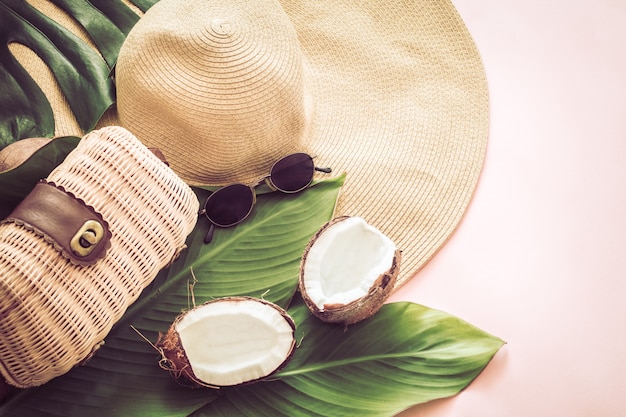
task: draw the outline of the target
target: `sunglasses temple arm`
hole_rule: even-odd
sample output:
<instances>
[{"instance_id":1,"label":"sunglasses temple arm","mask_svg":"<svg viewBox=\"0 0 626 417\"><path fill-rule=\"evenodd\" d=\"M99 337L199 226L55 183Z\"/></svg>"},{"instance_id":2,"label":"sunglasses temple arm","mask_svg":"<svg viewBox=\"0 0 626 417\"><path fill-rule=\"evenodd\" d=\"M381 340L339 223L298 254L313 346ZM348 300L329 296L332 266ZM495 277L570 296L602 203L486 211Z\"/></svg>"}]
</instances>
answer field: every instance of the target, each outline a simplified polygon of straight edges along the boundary
<instances>
[{"instance_id":1,"label":"sunglasses temple arm","mask_svg":"<svg viewBox=\"0 0 626 417\"><path fill-rule=\"evenodd\" d=\"M329 167L314 167L315 171L317 171L327 173L331 173L332 171L333 170Z\"/></svg>"},{"instance_id":2,"label":"sunglasses temple arm","mask_svg":"<svg viewBox=\"0 0 626 417\"><path fill-rule=\"evenodd\" d=\"M211 242L212 240L215 229L215 225L212 223L211 223L206 235L204 239L204 243L207 244Z\"/></svg>"}]
</instances>

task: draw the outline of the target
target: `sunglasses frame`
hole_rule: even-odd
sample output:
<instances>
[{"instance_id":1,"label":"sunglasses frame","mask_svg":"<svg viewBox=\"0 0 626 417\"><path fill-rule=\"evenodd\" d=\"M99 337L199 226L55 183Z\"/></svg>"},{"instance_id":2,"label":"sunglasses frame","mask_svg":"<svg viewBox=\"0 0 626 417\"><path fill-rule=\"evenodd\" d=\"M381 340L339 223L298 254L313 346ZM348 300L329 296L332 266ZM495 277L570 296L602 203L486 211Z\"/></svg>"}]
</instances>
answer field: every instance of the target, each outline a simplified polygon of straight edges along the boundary
<instances>
[{"instance_id":1,"label":"sunglasses frame","mask_svg":"<svg viewBox=\"0 0 626 417\"><path fill-rule=\"evenodd\" d=\"M332 172L331 168L324 168L316 167L313 163L313 157L305 153L292 153L284 157L275 162L270 169L270 174L262 179L254 186L250 186L245 184L239 183L230 184L219 188L210 194L207 198L198 215L203 215L210 221L210 226L203 243L207 244L211 242L216 227L225 228L232 227L244 221L251 214L256 202L256 193L255 188L264 183L273 191L279 191L286 194L295 194L309 187L313 180L315 171L327 173ZM250 191L251 195L251 204L246 214L240 219L234 222L226 224L219 223L210 218L206 208L209 203L214 196L219 195L225 191L234 188L232 187L244 188ZM277 186L272 180L272 173L280 163L284 163L288 158L299 157L305 156L310 160L312 168L310 178L306 184L294 190L286 190Z\"/></svg>"}]
</instances>

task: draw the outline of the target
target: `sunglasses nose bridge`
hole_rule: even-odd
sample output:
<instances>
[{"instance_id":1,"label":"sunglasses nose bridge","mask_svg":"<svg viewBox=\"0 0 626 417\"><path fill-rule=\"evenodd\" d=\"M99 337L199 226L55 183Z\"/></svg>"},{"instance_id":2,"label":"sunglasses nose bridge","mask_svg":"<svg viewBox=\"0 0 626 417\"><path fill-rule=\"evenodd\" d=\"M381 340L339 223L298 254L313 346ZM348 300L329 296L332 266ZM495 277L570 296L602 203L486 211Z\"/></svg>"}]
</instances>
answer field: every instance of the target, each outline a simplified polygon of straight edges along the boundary
<instances>
[{"instance_id":1,"label":"sunglasses nose bridge","mask_svg":"<svg viewBox=\"0 0 626 417\"><path fill-rule=\"evenodd\" d=\"M268 188L272 191L274 191L287 192L280 189L276 186L272 180L271 174L267 176L259 183L265 183Z\"/></svg>"},{"instance_id":2,"label":"sunglasses nose bridge","mask_svg":"<svg viewBox=\"0 0 626 417\"><path fill-rule=\"evenodd\" d=\"M204 215L210 221L210 228L205 239L206 244L211 241L215 227L231 227L245 220L250 214L256 202L256 193L253 189L264 182L273 191L280 191L287 194L296 193L303 190L311 184L315 171L330 173L332 169L315 167L312 157L305 153L295 153L285 157L275 163L270 170L270 174L262 179L253 187L243 184L233 184L220 188L207 197L203 208L199 211L199 215ZM277 185L276 181L288 185L286 186ZM280 176L280 181L273 180Z\"/></svg>"}]
</instances>

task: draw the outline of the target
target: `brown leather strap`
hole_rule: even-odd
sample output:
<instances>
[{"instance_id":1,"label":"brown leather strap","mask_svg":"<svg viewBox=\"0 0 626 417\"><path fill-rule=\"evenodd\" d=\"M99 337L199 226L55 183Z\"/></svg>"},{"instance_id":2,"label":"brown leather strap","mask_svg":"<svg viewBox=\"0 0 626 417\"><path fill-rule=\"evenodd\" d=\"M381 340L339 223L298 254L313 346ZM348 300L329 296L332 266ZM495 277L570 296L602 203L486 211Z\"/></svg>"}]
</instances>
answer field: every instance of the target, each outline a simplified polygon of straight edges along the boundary
<instances>
[{"instance_id":1,"label":"brown leather strap","mask_svg":"<svg viewBox=\"0 0 626 417\"><path fill-rule=\"evenodd\" d=\"M108 224L94 209L70 193L50 182L43 181L39 183L2 223L15 223L35 232L54 245L56 249L73 263L79 265L89 265L93 264L105 256L106 250L110 245L110 239L111 235Z\"/></svg>"}]
</instances>

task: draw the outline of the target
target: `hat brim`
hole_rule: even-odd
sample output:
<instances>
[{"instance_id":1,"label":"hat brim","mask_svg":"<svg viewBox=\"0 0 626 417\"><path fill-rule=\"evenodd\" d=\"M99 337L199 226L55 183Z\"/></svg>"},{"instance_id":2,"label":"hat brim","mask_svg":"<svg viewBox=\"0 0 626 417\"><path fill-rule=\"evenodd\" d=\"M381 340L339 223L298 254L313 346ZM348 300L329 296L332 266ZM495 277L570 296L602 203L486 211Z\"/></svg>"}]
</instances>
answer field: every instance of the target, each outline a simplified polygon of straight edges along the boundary
<instances>
[{"instance_id":1,"label":"hat brim","mask_svg":"<svg viewBox=\"0 0 626 417\"><path fill-rule=\"evenodd\" d=\"M283 0L282 5L296 27L310 71L315 108L312 130L308 145L323 166L330 166L337 172L347 172L347 177L335 214L361 216L392 239L403 252L403 263L397 285L401 285L432 258L451 236L461 220L473 195L484 161L488 137L489 111L488 89L483 64L472 38L451 2L446 0L422 2L386 1L335 1L300 2Z\"/></svg>"},{"instance_id":2,"label":"hat brim","mask_svg":"<svg viewBox=\"0 0 626 417\"><path fill-rule=\"evenodd\" d=\"M339 199L335 215L361 216L393 240L403 253L403 262L396 286L402 285L429 261L447 241L458 226L470 202L481 172L487 147L489 116L488 88L484 68L474 41L450 0L419 1L325 0L307 2L280 0L280 4L295 27L307 64L314 106L313 117L306 145L320 166L331 166L336 173L347 172L347 179ZM117 124L113 108L97 126ZM58 123L56 135L81 134ZM61 119L64 108L54 114Z\"/></svg>"}]
</instances>

